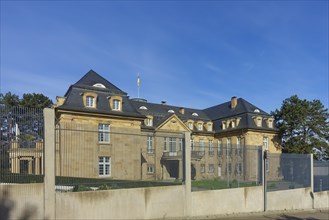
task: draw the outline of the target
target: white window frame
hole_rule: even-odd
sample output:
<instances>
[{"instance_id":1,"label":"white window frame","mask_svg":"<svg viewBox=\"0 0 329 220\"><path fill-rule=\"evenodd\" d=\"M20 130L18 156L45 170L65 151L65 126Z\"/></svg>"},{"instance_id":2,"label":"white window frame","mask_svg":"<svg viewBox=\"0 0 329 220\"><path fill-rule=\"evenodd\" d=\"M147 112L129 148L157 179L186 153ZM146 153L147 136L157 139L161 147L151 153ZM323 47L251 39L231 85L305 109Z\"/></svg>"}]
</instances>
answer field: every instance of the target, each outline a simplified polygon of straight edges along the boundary
<instances>
[{"instance_id":1,"label":"white window frame","mask_svg":"<svg viewBox=\"0 0 329 220\"><path fill-rule=\"evenodd\" d=\"M155 172L155 168L154 164L147 164L147 173L150 174L154 174Z\"/></svg>"},{"instance_id":2,"label":"white window frame","mask_svg":"<svg viewBox=\"0 0 329 220\"><path fill-rule=\"evenodd\" d=\"M205 140L201 139L199 141L199 150L201 155L204 155L205 154L205 150L204 141Z\"/></svg>"},{"instance_id":3,"label":"white window frame","mask_svg":"<svg viewBox=\"0 0 329 220\"><path fill-rule=\"evenodd\" d=\"M169 138L168 137L164 137L164 147L163 151L166 152L168 152L169 144Z\"/></svg>"},{"instance_id":4,"label":"white window frame","mask_svg":"<svg viewBox=\"0 0 329 220\"><path fill-rule=\"evenodd\" d=\"M101 143L110 143L110 124L105 124L101 123L99 124L98 125L98 142Z\"/></svg>"},{"instance_id":5,"label":"white window frame","mask_svg":"<svg viewBox=\"0 0 329 220\"><path fill-rule=\"evenodd\" d=\"M147 136L147 153L149 154L153 154L154 153L153 142L153 137L151 136Z\"/></svg>"},{"instance_id":6,"label":"white window frame","mask_svg":"<svg viewBox=\"0 0 329 220\"><path fill-rule=\"evenodd\" d=\"M111 175L111 157L105 156L101 156L100 158L99 156L98 165L99 163L98 173L100 177L110 177Z\"/></svg>"},{"instance_id":7,"label":"white window frame","mask_svg":"<svg viewBox=\"0 0 329 220\"><path fill-rule=\"evenodd\" d=\"M121 109L121 101L118 99L114 99L113 102L113 109L111 110L120 111Z\"/></svg>"},{"instance_id":8,"label":"white window frame","mask_svg":"<svg viewBox=\"0 0 329 220\"><path fill-rule=\"evenodd\" d=\"M208 145L208 150L209 156L214 156L214 153L213 140L209 140Z\"/></svg>"},{"instance_id":9,"label":"white window frame","mask_svg":"<svg viewBox=\"0 0 329 220\"><path fill-rule=\"evenodd\" d=\"M148 126L152 126L153 123L151 122L153 121L152 118L147 118L146 121L146 125Z\"/></svg>"},{"instance_id":10,"label":"white window frame","mask_svg":"<svg viewBox=\"0 0 329 220\"><path fill-rule=\"evenodd\" d=\"M237 152L237 155L240 156L241 154L241 138L239 137L237 137L237 150L236 148Z\"/></svg>"},{"instance_id":11,"label":"white window frame","mask_svg":"<svg viewBox=\"0 0 329 220\"><path fill-rule=\"evenodd\" d=\"M218 156L222 156L222 140L218 140L218 144L217 148L218 146L217 152Z\"/></svg>"},{"instance_id":12,"label":"white window frame","mask_svg":"<svg viewBox=\"0 0 329 220\"><path fill-rule=\"evenodd\" d=\"M268 137L263 137L263 148L264 150L268 150Z\"/></svg>"},{"instance_id":13,"label":"white window frame","mask_svg":"<svg viewBox=\"0 0 329 220\"><path fill-rule=\"evenodd\" d=\"M193 130L193 122L188 122L188 125L189 129Z\"/></svg>"},{"instance_id":14,"label":"white window frame","mask_svg":"<svg viewBox=\"0 0 329 220\"><path fill-rule=\"evenodd\" d=\"M95 107L95 97L93 96L86 96L86 107Z\"/></svg>"},{"instance_id":15,"label":"white window frame","mask_svg":"<svg viewBox=\"0 0 329 220\"><path fill-rule=\"evenodd\" d=\"M227 138L227 153L226 151L227 155L227 156L231 156L232 154L232 149L231 138Z\"/></svg>"}]
</instances>

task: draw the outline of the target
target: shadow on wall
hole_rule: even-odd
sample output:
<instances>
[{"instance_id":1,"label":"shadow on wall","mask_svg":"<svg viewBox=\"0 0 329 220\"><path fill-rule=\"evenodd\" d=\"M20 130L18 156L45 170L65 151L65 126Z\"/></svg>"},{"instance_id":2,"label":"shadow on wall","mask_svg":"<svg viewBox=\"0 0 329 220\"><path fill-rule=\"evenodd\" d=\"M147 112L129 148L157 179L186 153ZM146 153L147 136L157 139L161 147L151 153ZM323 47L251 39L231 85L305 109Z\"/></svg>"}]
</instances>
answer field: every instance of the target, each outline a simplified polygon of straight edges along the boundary
<instances>
[{"instance_id":1,"label":"shadow on wall","mask_svg":"<svg viewBox=\"0 0 329 220\"><path fill-rule=\"evenodd\" d=\"M15 203L11 200L10 195L10 194L7 190L3 190L5 191L0 192L0 220L7 220L12 219L11 215L15 210ZM28 220L33 219L34 213L36 213L36 207L31 205L26 205L26 206L22 212L17 219L20 220Z\"/></svg>"}]
</instances>

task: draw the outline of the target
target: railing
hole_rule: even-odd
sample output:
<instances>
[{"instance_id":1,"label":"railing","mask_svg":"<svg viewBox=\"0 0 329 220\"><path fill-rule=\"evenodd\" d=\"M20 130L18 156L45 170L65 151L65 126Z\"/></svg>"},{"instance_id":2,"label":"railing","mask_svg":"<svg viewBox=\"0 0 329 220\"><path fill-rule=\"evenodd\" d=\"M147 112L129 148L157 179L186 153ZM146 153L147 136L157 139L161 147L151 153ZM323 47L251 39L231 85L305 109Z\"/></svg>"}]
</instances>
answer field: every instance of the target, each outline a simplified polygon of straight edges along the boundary
<instances>
[{"instance_id":1,"label":"railing","mask_svg":"<svg viewBox=\"0 0 329 220\"><path fill-rule=\"evenodd\" d=\"M163 152L162 158L167 159L183 158L182 157L182 152L180 151L170 151L172 152L168 151L170 152Z\"/></svg>"}]
</instances>

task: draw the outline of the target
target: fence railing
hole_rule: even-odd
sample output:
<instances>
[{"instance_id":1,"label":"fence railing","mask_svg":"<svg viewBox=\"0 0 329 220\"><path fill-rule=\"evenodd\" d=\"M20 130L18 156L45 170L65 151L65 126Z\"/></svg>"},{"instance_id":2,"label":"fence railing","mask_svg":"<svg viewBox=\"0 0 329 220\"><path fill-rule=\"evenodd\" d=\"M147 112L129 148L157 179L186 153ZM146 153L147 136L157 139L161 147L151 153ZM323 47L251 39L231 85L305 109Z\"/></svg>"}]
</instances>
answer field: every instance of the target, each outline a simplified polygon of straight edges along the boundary
<instances>
[{"instance_id":1,"label":"fence railing","mask_svg":"<svg viewBox=\"0 0 329 220\"><path fill-rule=\"evenodd\" d=\"M1 146L0 151L0 183L28 183L43 182L43 169L44 165L43 156L44 145L43 141L44 139L43 128L44 126L43 109L20 107L16 107L0 105L0 114L1 116L0 121L1 125L0 134L0 142Z\"/></svg>"},{"instance_id":2,"label":"fence railing","mask_svg":"<svg viewBox=\"0 0 329 220\"><path fill-rule=\"evenodd\" d=\"M329 161L316 161L316 159L313 163L313 169L314 177L313 175L314 181L314 192L325 191L329 190Z\"/></svg>"},{"instance_id":3,"label":"fence railing","mask_svg":"<svg viewBox=\"0 0 329 220\"><path fill-rule=\"evenodd\" d=\"M291 189L302 188L307 187L311 187L311 154L277 154L279 153L273 154L269 153L268 156L268 162L265 167L267 174L267 191L273 191Z\"/></svg>"}]
</instances>

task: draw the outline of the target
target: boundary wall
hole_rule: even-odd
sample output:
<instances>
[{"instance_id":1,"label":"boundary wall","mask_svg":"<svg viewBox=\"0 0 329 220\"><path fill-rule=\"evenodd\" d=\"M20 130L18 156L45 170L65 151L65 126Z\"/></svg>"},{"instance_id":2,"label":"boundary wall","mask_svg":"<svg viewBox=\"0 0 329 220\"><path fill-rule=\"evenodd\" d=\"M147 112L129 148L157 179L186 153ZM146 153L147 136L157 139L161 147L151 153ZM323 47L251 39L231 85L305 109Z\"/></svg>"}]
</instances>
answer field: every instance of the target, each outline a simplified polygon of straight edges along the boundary
<instances>
[{"instance_id":1,"label":"boundary wall","mask_svg":"<svg viewBox=\"0 0 329 220\"><path fill-rule=\"evenodd\" d=\"M0 185L0 217L4 216L5 207L11 209L9 219L19 219L24 213L32 219L147 219L199 218L203 216L214 216L237 213L260 212L264 211L264 190L263 186L217 190L191 192L191 181L190 156L185 159L186 179L184 185L174 186L142 188L93 191L60 193L55 191L55 159L54 110L45 108L45 136L50 138L45 139L45 179L44 183L27 184L30 188L26 190L26 184L12 184ZM312 191L313 187L294 189L271 192L267 193L267 210L292 210L315 209L328 209L329 199L329 191L317 192ZM184 155L190 155L190 148L186 147ZM186 143L190 143L189 135L185 134Z\"/></svg>"}]
</instances>

